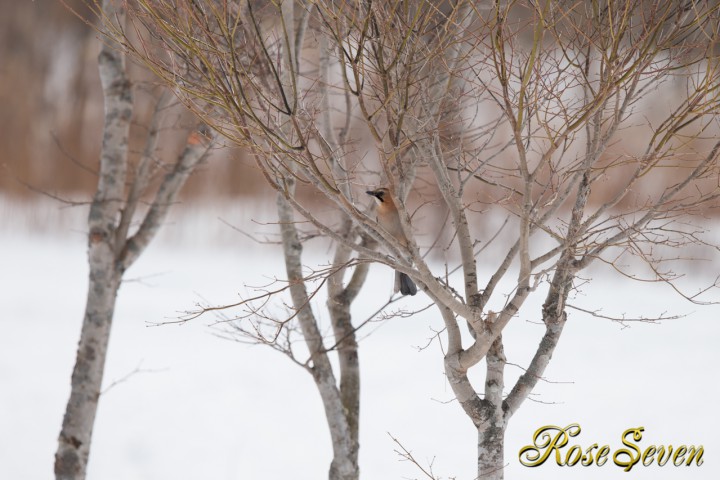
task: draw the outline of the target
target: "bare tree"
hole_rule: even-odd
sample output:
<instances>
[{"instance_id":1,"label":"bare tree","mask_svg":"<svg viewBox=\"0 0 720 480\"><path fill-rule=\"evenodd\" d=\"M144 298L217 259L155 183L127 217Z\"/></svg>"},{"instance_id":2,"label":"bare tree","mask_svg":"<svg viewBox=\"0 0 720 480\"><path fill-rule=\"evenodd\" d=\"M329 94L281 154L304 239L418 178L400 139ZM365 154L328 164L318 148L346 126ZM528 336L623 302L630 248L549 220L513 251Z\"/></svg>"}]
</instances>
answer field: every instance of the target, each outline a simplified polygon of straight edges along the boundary
<instances>
[{"instance_id":1,"label":"bare tree","mask_svg":"<svg viewBox=\"0 0 720 480\"><path fill-rule=\"evenodd\" d=\"M339 382L334 372L317 318L311 307L308 286L303 273L302 246L292 205L284 194L278 194L277 199L278 218L291 299L308 352L308 359L301 363L312 376L319 391L324 408L333 446L333 455L328 476L332 480L356 480L359 476L358 458L359 446L360 375L357 343L351 320L350 307L367 276L367 264L354 269L352 280L345 287L342 280L349 261L350 249L342 243L336 249L328 284L329 293L328 308L332 321L332 327L338 342L337 349L339 360ZM279 66L279 88L283 96L290 98L299 81L298 74L300 67L296 53L296 45L302 45L308 17L306 10L297 20L293 2L282 2L280 6L281 17L280 22L286 41L277 45L282 62ZM296 170L294 164L289 164L290 170L283 175L284 187L294 197L296 192ZM344 215L339 233L347 238L352 237L352 223ZM292 135L292 127L287 123L281 126L283 135ZM331 168L336 172L342 172L335 159L331 158ZM327 75L327 60L322 59L321 75ZM325 130L331 139L333 134L326 119ZM284 352L293 355L292 348L288 345ZM248 7L247 14L251 15L252 10ZM263 138L257 138L259 142L265 143ZM278 157L276 161L281 164L282 159Z\"/></svg>"},{"instance_id":2,"label":"bare tree","mask_svg":"<svg viewBox=\"0 0 720 480\"><path fill-rule=\"evenodd\" d=\"M130 163L129 136L134 104L133 89L122 53L106 43L100 51L98 62L105 103L105 121L97 191L90 206L89 216L88 257L90 269L87 302L71 384L71 391L58 441L54 470L57 480L85 479L86 471L115 305L124 272L134 263L158 231L183 184L208 151L212 141L197 131L190 132L186 146L173 164L162 164L157 157L157 142L163 128L163 120L170 109L172 95L165 94L157 102L151 125L147 132L146 145L139 161ZM125 8L121 3L106 0L100 7L104 19L119 27L124 24ZM132 225L138 218L137 212L151 191L151 179L164 175L137 228Z\"/></svg>"},{"instance_id":3,"label":"bare tree","mask_svg":"<svg viewBox=\"0 0 720 480\"><path fill-rule=\"evenodd\" d=\"M281 228L295 314L310 348L310 369L328 396L337 395L336 379L326 374L323 338L313 326L301 265L296 216L338 244L334 267L315 274L346 294L354 279L341 289L343 265L377 262L409 275L435 304L445 323L445 371L456 398L478 431L478 478L503 479L505 431L508 423L544 373L567 321L568 299L580 273L596 260L623 274L621 258L630 255L647 265L650 280L674 284L678 274L665 264L667 250L704 243L697 229L677 222L701 213L718 199L718 143L715 139L720 83L716 49L719 7L704 1L663 2L627 0L609 2L523 1L497 2L483 10L477 2L408 1L260 2L138 0L129 14L143 42L129 42L124 31L116 28L108 34L176 90L180 98L218 132L252 152L268 183L277 189ZM506 390L502 331L532 294L546 298L538 316L547 328L534 357L516 384ZM387 185L409 242L406 246L376 223L363 194L368 185ZM482 254L496 235L481 228L483 216L501 210L515 234L496 261ZM411 190L420 199L419 210L439 202L450 220L440 228L421 223L406 206ZM438 267L426 259L443 238L452 245L460 264ZM311 200L298 194L297 184L319 195L333 206L342 221L322 215ZM672 100L648 119L644 105L671 91ZM473 387L467 373L485 361L485 389ZM495 264L490 275L478 275L479 259ZM469 324L472 341L465 347L459 322ZM325 403L331 427L343 415L331 413ZM336 342L349 339L336 327ZM345 119L337 129L331 119Z\"/></svg>"}]
</instances>

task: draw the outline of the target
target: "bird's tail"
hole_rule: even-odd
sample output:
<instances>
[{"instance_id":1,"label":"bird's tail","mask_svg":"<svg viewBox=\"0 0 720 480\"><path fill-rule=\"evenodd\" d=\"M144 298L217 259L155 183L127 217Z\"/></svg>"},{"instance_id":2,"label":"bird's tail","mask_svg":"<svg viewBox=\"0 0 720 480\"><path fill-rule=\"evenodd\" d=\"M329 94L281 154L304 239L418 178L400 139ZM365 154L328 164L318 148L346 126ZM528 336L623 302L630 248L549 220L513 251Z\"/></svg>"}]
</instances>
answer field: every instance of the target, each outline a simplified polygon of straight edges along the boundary
<instances>
[{"instance_id":1,"label":"bird's tail","mask_svg":"<svg viewBox=\"0 0 720 480\"><path fill-rule=\"evenodd\" d=\"M402 295L407 295L414 296L417 292L417 288L415 284L409 276L404 273L396 271L395 274L395 291L399 290Z\"/></svg>"}]
</instances>

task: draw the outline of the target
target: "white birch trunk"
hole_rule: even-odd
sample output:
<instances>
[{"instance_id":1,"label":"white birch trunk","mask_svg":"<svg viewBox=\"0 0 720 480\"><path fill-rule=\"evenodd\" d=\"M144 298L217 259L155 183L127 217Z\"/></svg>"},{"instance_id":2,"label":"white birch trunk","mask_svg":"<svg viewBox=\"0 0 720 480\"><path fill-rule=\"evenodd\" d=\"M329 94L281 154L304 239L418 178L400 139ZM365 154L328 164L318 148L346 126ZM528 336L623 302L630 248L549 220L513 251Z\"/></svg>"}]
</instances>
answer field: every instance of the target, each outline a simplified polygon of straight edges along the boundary
<instances>
[{"instance_id":1,"label":"white birch trunk","mask_svg":"<svg viewBox=\"0 0 720 480\"><path fill-rule=\"evenodd\" d=\"M85 478L94 421L96 414L116 297L122 274L117 267L115 253L117 242L115 231L124 193L129 130L133 107L131 86L126 74L123 54L104 43L98 59L99 67L105 102L105 122L98 189L91 206L89 216L89 247L88 256L90 269L87 302L76 360L71 382L71 391L58 441L54 471L57 480L76 480ZM125 12L120 2L105 1L103 7L107 15L119 23L123 23Z\"/></svg>"},{"instance_id":2,"label":"white birch trunk","mask_svg":"<svg viewBox=\"0 0 720 480\"><path fill-rule=\"evenodd\" d=\"M329 278L328 285L329 296L327 303L337 347L340 375L340 397L348 427L347 431L350 445L349 460L354 466L355 474L353 478L357 479L359 470L358 463L359 441L360 393L360 371L357 339L353 328L350 308L351 304L367 274L367 263L357 267L349 286L344 289L342 284L344 268L339 271ZM349 260L350 250L343 245L338 245L333 263L335 267ZM347 229L352 228L348 223Z\"/></svg>"},{"instance_id":3,"label":"white birch trunk","mask_svg":"<svg viewBox=\"0 0 720 480\"><path fill-rule=\"evenodd\" d=\"M81 480L86 477L93 427L96 416L116 299L123 275L154 237L183 184L208 152L213 142L189 142L173 167L162 180L152 204L135 234L128 237L129 226L133 220L133 212L148 182L146 169L140 167L126 199L126 186L129 132L133 109L132 88L125 69L124 55L111 45L104 43L98 59L105 104L105 120L98 189L91 205L88 219L89 231L88 255L90 272L86 307L75 364L71 380L71 393L68 401L58 442L54 469L56 480ZM118 25L123 25L125 16L124 3L106 0L102 6L105 17ZM152 151L155 147L156 136L151 132L148 138L148 148Z\"/></svg>"},{"instance_id":4,"label":"white birch trunk","mask_svg":"<svg viewBox=\"0 0 720 480\"><path fill-rule=\"evenodd\" d=\"M353 441L344 406L319 328L311 308L309 299L302 274L302 264L301 260L302 246L297 234L292 207L280 192L277 198L278 212L285 260L293 305L298 310L297 317L311 357L310 371L316 384L322 400L331 437L333 449L333 458L329 472L329 480L354 480L358 479L357 454L357 444ZM287 181L288 194L294 194L294 179L290 178Z\"/></svg>"},{"instance_id":5,"label":"white birch trunk","mask_svg":"<svg viewBox=\"0 0 720 480\"><path fill-rule=\"evenodd\" d=\"M356 342L351 322L349 308L352 298L341 291L341 274L330 280L331 290L328 305L335 335L343 339L338 346L341 379L339 387L316 319L310 306L310 302L302 272L302 247L295 224L293 207L285 196L295 196L295 179L291 174L284 178L285 192L278 192L277 205L286 270L290 284L290 292L302 333L311 356L310 370L322 399L333 447L333 456L328 475L329 480L355 480L359 479L358 456L359 391L359 367ZM282 51L281 83L287 99L292 99L296 81L293 77L299 68L299 53L302 48L303 37L307 16L303 17L297 25L293 0L283 0L280 6L283 22L285 40ZM340 246L335 259L336 264L344 259L346 247ZM284 125L283 131L289 138L291 130L289 123ZM291 165L290 170L294 172L296 165Z\"/></svg>"},{"instance_id":6,"label":"white birch trunk","mask_svg":"<svg viewBox=\"0 0 720 480\"><path fill-rule=\"evenodd\" d=\"M120 282L120 275L114 268L114 257L107 244L90 245L90 276L86 309L71 384L71 394L66 408L55 461L55 474L57 480L76 480L85 478L90 449L93 427L96 415L116 297Z\"/></svg>"},{"instance_id":7,"label":"white birch trunk","mask_svg":"<svg viewBox=\"0 0 720 480\"><path fill-rule=\"evenodd\" d=\"M503 347L502 336L498 336L492 345L486 357L487 369L486 367L485 397L483 401L484 416L480 423L476 423L478 430L478 477L485 480L502 480L504 476L504 438L507 421L503 410L504 370L506 360Z\"/></svg>"},{"instance_id":8,"label":"white birch trunk","mask_svg":"<svg viewBox=\"0 0 720 480\"><path fill-rule=\"evenodd\" d=\"M484 480L504 480L504 447L505 427L501 417L500 419L491 419L487 427L478 429L478 478Z\"/></svg>"}]
</instances>

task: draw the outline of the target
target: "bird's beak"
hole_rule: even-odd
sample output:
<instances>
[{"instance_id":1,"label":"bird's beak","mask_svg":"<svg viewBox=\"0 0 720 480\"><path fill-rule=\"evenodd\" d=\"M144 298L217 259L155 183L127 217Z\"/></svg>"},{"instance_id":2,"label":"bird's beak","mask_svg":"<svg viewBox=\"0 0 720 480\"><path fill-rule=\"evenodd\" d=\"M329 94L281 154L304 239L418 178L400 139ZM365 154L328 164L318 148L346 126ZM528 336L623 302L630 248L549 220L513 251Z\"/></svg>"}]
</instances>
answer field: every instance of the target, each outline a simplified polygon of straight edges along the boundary
<instances>
[{"instance_id":1,"label":"bird's beak","mask_svg":"<svg viewBox=\"0 0 720 480\"><path fill-rule=\"evenodd\" d=\"M376 197L377 197L377 195L376 191L366 191L366 194Z\"/></svg>"}]
</instances>

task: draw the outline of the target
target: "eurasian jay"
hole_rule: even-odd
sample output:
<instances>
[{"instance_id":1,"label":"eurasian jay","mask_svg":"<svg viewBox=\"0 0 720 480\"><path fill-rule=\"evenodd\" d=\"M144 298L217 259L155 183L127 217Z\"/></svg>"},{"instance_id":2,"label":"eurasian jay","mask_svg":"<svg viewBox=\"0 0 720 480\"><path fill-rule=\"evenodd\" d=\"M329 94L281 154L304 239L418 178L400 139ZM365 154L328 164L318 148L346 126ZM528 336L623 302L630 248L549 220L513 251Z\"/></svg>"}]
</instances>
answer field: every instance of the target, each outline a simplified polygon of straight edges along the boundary
<instances>
[{"instance_id":1,"label":"eurasian jay","mask_svg":"<svg viewBox=\"0 0 720 480\"><path fill-rule=\"evenodd\" d=\"M398 211L387 188L382 187L375 190L365 192L369 195L373 196L377 203L377 221L380 226L390 234L406 249L408 245L408 241L403 231ZM415 295L417 292L417 287L409 276L396 270L394 292L400 291L404 295Z\"/></svg>"}]
</instances>

